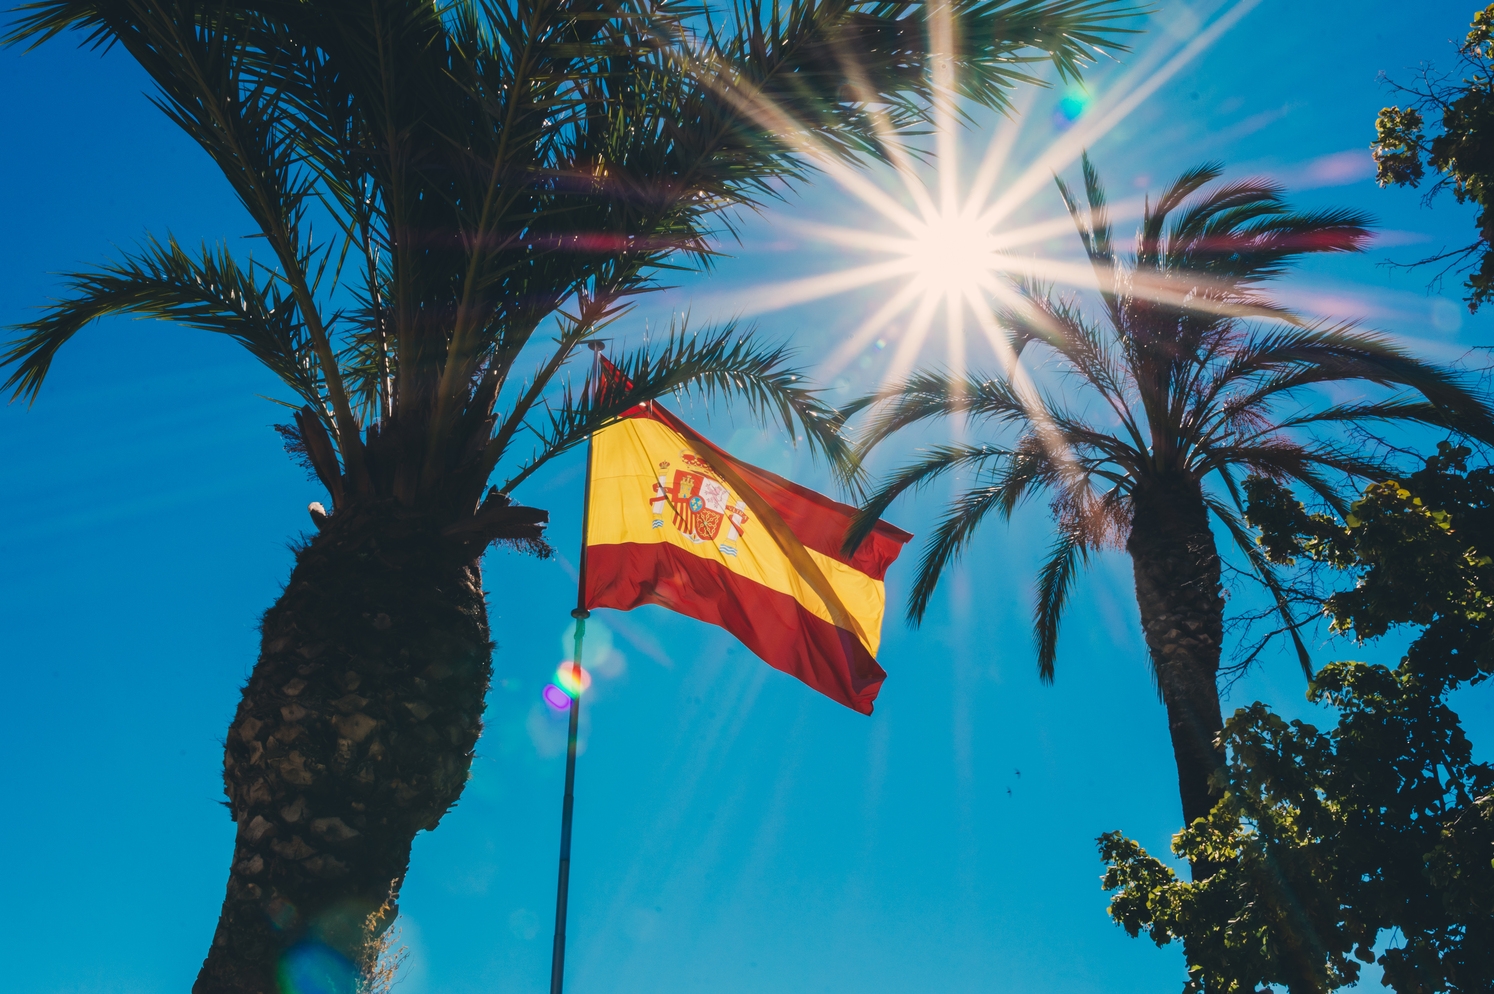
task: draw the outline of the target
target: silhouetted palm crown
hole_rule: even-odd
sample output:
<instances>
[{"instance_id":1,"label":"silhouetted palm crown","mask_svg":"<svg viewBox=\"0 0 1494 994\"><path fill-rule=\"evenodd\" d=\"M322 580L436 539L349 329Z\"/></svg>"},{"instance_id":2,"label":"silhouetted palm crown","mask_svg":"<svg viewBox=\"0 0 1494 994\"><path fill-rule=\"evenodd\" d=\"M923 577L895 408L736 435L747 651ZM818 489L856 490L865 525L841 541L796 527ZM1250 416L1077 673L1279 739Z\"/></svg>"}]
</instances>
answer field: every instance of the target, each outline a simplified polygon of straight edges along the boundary
<instances>
[{"instance_id":1,"label":"silhouetted palm crown","mask_svg":"<svg viewBox=\"0 0 1494 994\"><path fill-rule=\"evenodd\" d=\"M1078 567L1097 549L1126 545L1137 488L1189 480L1286 615L1290 612L1281 585L1243 525L1242 475L1256 473L1300 484L1334 507L1343 505L1336 483L1344 477L1382 477L1390 468L1363 448L1343 444L1342 427L1373 422L1411 422L1492 438L1489 411L1453 373L1412 357L1385 338L1344 324L1305 323L1270 298L1263 287L1305 253L1358 251L1368 238L1368 217L1346 210L1293 212L1274 184L1254 180L1209 186L1223 172L1216 164L1190 169L1147 206L1129 259L1117 255L1100 179L1086 156L1083 203L1060 179L1059 188L1097 276L1102 322L1091 319L1077 300L1032 281L1018 281L999 315L1012 355L1027 365L1051 361L1072 390L1041 390L1014 364L998 377L920 371L865 402L874 407L861 444L863 452L914 423L958 413L999 433L1000 440L940 445L892 474L866 505L851 543L901 494L954 471L975 476L975 484L956 495L925 548L910 595L909 620L921 621L943 570L958 558L985 517L993 511L1008 518L1025 498L1047 496L1057 535L1039 577L1036 630L1040 674L1052 678L1060 616ZM1412 391L1331 404L1318 387L1354 382ZM1288 619L1304 668L1307 653Z\"/></svg>"},{"instance_id":2,"label":"silhouetted palm crown","mask_svg":"<svg viewBox=\"0 0 1494 994\"><path fill-rule=\"evenodd\" d=\"M710 240L728 208L751 206L809 175L815 161L852 159L925 122L931 90L921 5L905 2L749 2L709 11L668 2L331 0L195 3L184 0L48 0L28 6L9 39L39 42L74 27L96 45L123 45L159 85L158 104L212 157L255 222L272 262L153 239L115 263L69 277L68 291L5 355L17 397L34 397L58 348L89 321L116 311L165 318L235 337L300 398L292 445L303 447L338 506L361 495L391 498L453 520L467 518L516 438L538 438L469 529L474 541L538 534L507 505L505 492L623 408L681 389L739 396L789 422L815 447L840 452L831 412L787 370L787 353L737 340L730 326L692 336L679 331L619 360L633 386L596 405L594 390L545 400L559 370L665 268L711 262ZM1111 0L959 0L948 9L966 41L959 56L961 95L995 109L1038 57L1073 75L1096 45L1110 47L1125 9ZM545 321L555 321L554 345L534 338Z\"/></svg>"}]
</instances>

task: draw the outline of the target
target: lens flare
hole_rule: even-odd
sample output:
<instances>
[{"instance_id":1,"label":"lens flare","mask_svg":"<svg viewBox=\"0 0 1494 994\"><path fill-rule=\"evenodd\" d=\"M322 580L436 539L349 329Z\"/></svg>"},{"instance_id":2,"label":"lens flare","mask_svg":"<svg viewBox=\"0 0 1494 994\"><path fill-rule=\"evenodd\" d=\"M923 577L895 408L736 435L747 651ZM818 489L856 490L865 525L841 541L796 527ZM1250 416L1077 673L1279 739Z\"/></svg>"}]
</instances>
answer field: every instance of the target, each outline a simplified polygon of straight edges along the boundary
<instances>
[{"instance_id":1,"label":"lens flare","mask_svg":"<svg viewBox=\"0 0 1494 994\"><path fill-rule=\"evenodd\" d=\"M1076 122L1086 110L1092 101L1091 96L1081 87L1076 86L1068 89L1059 101L1053 116L1053 121L1058 130L1065 130Z\"/></svg>"},{"instance_id":2,"label":"lens flare","mask_svg":"<svg viewBox=\"0 0 1494 994\"><path fill-rule=\"evenodd\" d=\"M346 958L320 942L310 941L297 946L287 952L281 960L279 970L280 989L287 994L357 994L359 973Z\"/></svg>"},{"instance_id":3,"label":"lens flare","mask_svg":"<svg viewBox=\"0 0 1494 994\"><path fill-rule=\"evenodd\" d=\"M591 675L581 666L572 662L564 662L557 668L555 683L572 698L578 697L586 691L591 685Z\"/></svg>"},{"instance_id":4,"label":"lens flare","mask_svg":"<svg viewBox=\"0 0 1494 994\"><path fill-rule=\"evenodd\" d=\"M564 711L570 708L572 700L569 694L554 684L547 684L542 691L542 697L546 704L556 711Z\"/></svg>"}]
</instances>

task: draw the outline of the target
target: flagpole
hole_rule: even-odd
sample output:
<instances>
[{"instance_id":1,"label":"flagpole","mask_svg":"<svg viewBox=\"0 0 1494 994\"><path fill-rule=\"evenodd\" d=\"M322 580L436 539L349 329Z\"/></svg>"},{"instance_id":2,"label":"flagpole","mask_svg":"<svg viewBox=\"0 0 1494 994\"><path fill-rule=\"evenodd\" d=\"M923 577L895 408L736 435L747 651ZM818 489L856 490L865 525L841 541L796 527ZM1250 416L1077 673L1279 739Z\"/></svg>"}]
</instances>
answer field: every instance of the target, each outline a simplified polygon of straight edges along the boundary
<instances>
[{"instance_id":1,"label":"flagpole","mask_svg":"<svg viewBox=\"0 0 1494 994\"><path fill-rule=\"evenodd\" d=\"M584 634L589 611L586 607L586 542L589 513L592 461L592 441L588 436L581 541L578 571L577 602L570 615L576 620L572 666L576 690L569 709L566 766L562 812L554 937L553 942L550 994L563 994L574 791L574 784L582 685L581 668ZM591 340L587 344L593 351L592 377L593 389L599 384L600 354L606 343Z\"/></svg>"}]
</instances>

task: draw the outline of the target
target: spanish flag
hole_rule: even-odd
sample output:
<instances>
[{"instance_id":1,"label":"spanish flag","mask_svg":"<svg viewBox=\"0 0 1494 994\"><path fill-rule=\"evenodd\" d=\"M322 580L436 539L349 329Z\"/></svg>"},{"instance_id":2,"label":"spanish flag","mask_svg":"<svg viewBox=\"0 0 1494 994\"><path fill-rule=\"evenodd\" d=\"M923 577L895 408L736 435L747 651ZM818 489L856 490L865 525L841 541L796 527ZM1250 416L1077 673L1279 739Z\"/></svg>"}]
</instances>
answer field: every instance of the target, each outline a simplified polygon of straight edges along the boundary
<instances>
[{"instance_id":1,"label":"spanish flag","mask_svg":"<svg viewBox=\"0 0 1494 994\"><path fill-rule=\"evenodd\" d=\"M726 629L763 660L852 709L868 715L886 675L876 661L885 604L884 575L912 535L883 521L849 557L840 548L855 509L733 458L656 404L644 404L592 435L585 543L584 606L625 610L652 603Z\"/></svg>"}]
</instances>

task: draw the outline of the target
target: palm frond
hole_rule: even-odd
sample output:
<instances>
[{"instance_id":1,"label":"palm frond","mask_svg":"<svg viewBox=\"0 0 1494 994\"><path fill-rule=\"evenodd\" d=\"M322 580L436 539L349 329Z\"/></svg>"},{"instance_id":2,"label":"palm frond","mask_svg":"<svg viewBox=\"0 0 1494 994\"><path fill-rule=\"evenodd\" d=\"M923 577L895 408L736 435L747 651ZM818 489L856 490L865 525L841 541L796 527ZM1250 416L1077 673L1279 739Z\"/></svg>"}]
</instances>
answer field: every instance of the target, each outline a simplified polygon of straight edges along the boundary
<instances>
[{"instance_id":1,"label":"palm frond","mask_svg":"<svg viewBox=\"0 0 1494 994\"><path fill-rule=\"evenodd\" d=\"M1442 410L1448 426L1482 441L1494 440L1494 412L1460 373L1416 358L1383 335L1360 331L1352 325L1281 329L1258 337L1241 346L1216 374L1207 396L1216 397L1229 385L1257 379L1237 403L1253 407L1273 397L1308 386L1328 382L1358 380L1386 387L1407 387L1420 393L1431 404Z\"/></svg>"},{"instance_id":2,"label":"palm frond","mask_svg":"<svg viewBox=\"0 0 1494 994\"><path fill-rule=\"evenodd\" d=\"M1332 405L1316 411L1309 410L1293 416L1280 419L1272 430L1279 432L1325 425L1329 426L1344 425L1358 426L1379 422L1392 425L1407 425L1416 424L1456 431L1459 421L1449 417L1449 411L1430 403L1401 397L1396 397L1380 401L1354 402ZM1257 439L1255 435L1240 433L1236 444L1249 444Z\"/></svg>"},{"instance_id":3,"label":"palm frond","mask_svg":"<svg viewBox=\"0 0 1494 994\"><path fill-rule=\"evenodd\" d=\"M1238 499L1231 472L1237 467L1279 480L1293 480L1305 486L1332 507L1341 508L1346 505L1341 490L1320 473L1321 468L1336 471L1346 477L1375 478L1384 465L1374 461L1362 459L1351 453L1342 453L1324 443L1300 442L1287 438L1270 438L1254 446L1238 447L1199 448L1195 473L1202 476L1212 470L1226 483L1233 498Z\"/></svg>"},{"instance_id":4,"label":"palm frond","mask_svg":"<svg viewBox=\"0 0 1494 994\"><path fill-rule=\"evenodd\" d=\"M1028 411L1018 394L1006 381L976 373L959 377L942 371L918 371L901 381L885 388L870 400L875 412L867 425L861 430L857 445L859 451L865 452L897 432L921 421L960 413L1008 424L1025 424L1028 420Z\"/></svg>"},{"instance_id":5,"label":"palm frond","mask_svg":"<svg viewBox=\"0 0 1494 994\"><path fill-rule=\"evenodd\" d=\"M1067 210L1074 222L1087 255L1098 270L1108 271L1115 263L1112 239L1112 231L1108 216L1107 201L1102 182L1087 152L1081 155L1081 162L1085 193L1084 208L1062 177L1055 176L1055 182Z\"/></svg>"},{"instance_id":6,"label":"palm frond","mask_svg":"<svg viewBox=\"0 0 1494 994\"><path fill-rule=\"evenodd\" d=\"M921 623L943 571L956 562L986 516L994 511L1007 521L1024 499L1037 489L1062 490L1077 485L1068 479L1065 468L1055 462L1033 434L1023 437L1013 452L1001 460L1002 464L994 477L955 496L924 548L909 597L907 616L910 623L916 626Z\"/></svg>"},{"instance_id":7,"label":"palm frond","mask_svg":"<svg viewBox=\"0 0 1494 994\"><path fill-rule=\"evenodd\" d=\"M1006 488L998 484L968 490L958 495L952 500L923 551L909 596L906 619L915 627L921 624L944 570L956 563L986 515L1008 503Z\"/></svg>"},{"instance_id":8,"label":"palm frond","mask_svg":"<svg viewBox=\"0 0 1494 994\"><path fill-rule=\"evenodd\" d=\"M195 256L188 254L172 236L163 243L151 237L138 250L93 271L69 273L62 278L68 295L49 304L43 316L18 327L22 335L10 342L0 358L0 365L15 366L2 389L13 390L12 399L33 402L59 349L87 324L115 313L162 319L233 337L307 403L324 409L318 369L297 305L282 294L280 281L270 272L257 279L253 262L242 268L224 248L203 246Z\"/></svg>"},{"instance_id":9,"label":"palm frond","mask_svg":"<svg viewBox=\"0 0 1494 994\"><path fill-rule=\"evenodd\" d=\"M1157 269L1161 262L1163 252L1162 241L1163 230L1171 213L1179 207L1188 197L1223 173L1223 164L1216 162L1210 162L1192 168L1184 172L1163 191L1155 205L1148 204L1138 233L1135 263L1136 269Z\"/></svg>"},{"instance_id":10,"label":"palm frond","mask_svg":"<svg viewBox=\"0 0 1494 994\"><path fill-rule=\"evenodd\" d=\"M955 445L934 446L920 459L896 470L865 502L854 517L843 542L843 550L851 555L871 532L891 504L905 492L923 488L947 473L964 470L980 473L992 462L1008 459L1015 454L1011 449L988 445Z\"/></svg>"},{"instance_id":11,"label":"palm frond","mask_svg":"<svg viewBox=\"0 0 1494 994\"><path fill-rule=\"evenodd\" d=\"M833 135L854 138L851 147L830 146L835 151L874 151L885 140L867 106L880 105L880 119L897 131L929 124L928 110L935 97L931 60L948 56L956 95L975 104L1000 111L1010 110L1009 92L1015 85L1043 83L1030 65L1048 61L1064 79L1076 78L1098 53L1126 51L1122 38L1138 30L1121 24L1143 12L1141 8L1108 0L958 0L942 9L961 42L949 55L930 50L923 5L894 0L853 3L843 0L738 0L720 15L719 25L707 31L700 65L731 68L717 89L736 93L745 107L771 105L773 115L800 128L842 118ZM839 90L849 80L850 93Z\"/></svg>"},{"instance_id":12,"label":"palm frond","mask_svg":"<svg viewBox=\"0 0 1494 994\"><path fill-rule=\"evenodd\" d=\"M1218 446L1200 450L1210 466L1239 466L1277 479L1290 478L1304 483L1327 502L1339 508L1343 499L1336 489L1315 474L1318 468L1331 470L1351 479L1374 481L1387 478L1393 469L1384 459L1322 441L1296 441L1286 438L1268 438L1251 444Z\"/></svg>"},{"instance_id":13,"label":"palm frond","mask_svg":"<svg viewBox=\"0 0 1494 994\"><path fill-rule=\"evenodd\" d=\"M776 421L791 437L800 440L838 472L852 472L853 463L837 412L821 400L818 392L792 364L793 352L784 346L760 343L732 323L693 334L684 325L672 329L662 344L638 349L612 360L624 383L609 377L600 382L589 376L579 390L567 385L559 399L547 408L546 423L532 426L539 437L539 449L501 489L508 493L544 463L571 448L628 410L670 395L690 394L709 402L744 403L756 419Z\"/></svg>"},{"instance_id":14,"label":"palm frond","mask_svg":"<svg viewBox=\"0 0 1494 994\"><path fill-rule=\"evenodd\" d=\"M1225 526L1237 548L1244 554L1253 571L1272 597L1273 602L1293 645L1299 664L1308 681L1314 677L1311 656L1300 634L1301 625L1294 616L1285 589L1276 573L1275 568L1267 559L1242 521L1243 509L1225 504L1214 498L1205 498L1209 508Z\"/></svg>"},{"instance_id":15,"label":"palm frond","mask_svg":"<svg viewBox=\"0 0 1494 994\"><path fill-rule=\"evenodd\" d=\"M255 53L266 46L265 18L232 4L207 5L181 0L142 3L131 0L100 0L82 5L71 0L44 0L31 6L5 39L8 43L39 42L69 27L78 28L95 48L119 44L136 60L157 86L153 102L213 159L273 252L289 295L294 299L311 349L315 352L334 435L354 475L362 478L363 466L359 427L341 381L333 342L317 304L316 274L322 265L303 230L312 186L297 164L296 148L287 135L293 125L278 94L255 76Z\"/></svg>"},{"instance_id":16,"label":"palm frond","mask_svg":"<svg viewBox=\"0 0 1494 994\"><path fill-rule=\"evenodd\" d=\"M1055 349L1087 385L1099 393L1129 433L1134 444L1144 447L1145 443L1127 403L1126 373L1118 366L1112 350L1098 329L1086 318L1073 299L1056 298L1045 289L1026 281L1019 281L1015 288L1025 306L1001 308L997 313L998 322L1012 333L1016 353L1026 341L1037 340Z\"/></svg>"},{"instance_id":17,"label":"palm frond","mask_svg":"<svg viewBox=\"0 0 1494 994\"><path fill-rule=\"evenodd\" d=\"M1112 322L1118 324L1120 320L1116 295L1116 261L1106 195L1098 172L1086 150L1081 157L1081 167L1085 193L1085 208L1081 210L1078 200L1062 177L1055 176L1055 182L1066 208L1078 231L1083 246L1097 277L1102 298L1111 315Z\"/></svg>"},{"instance_id":18,"label":"palm frond","mask_svg":"<svg viewBox=\"0 0 1494 994\"><path fill-rule=\"evenodd\" d=\"M1064 529L1060 529L1040 570L1034 619L1034 627L1040 681L1050 685L1054 680L1057 642L1060 622L1070 594L1078 566L1088 561L1088 551L1082 542Z\"/></svg>"}]
</instances>

